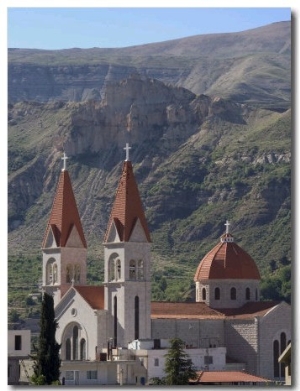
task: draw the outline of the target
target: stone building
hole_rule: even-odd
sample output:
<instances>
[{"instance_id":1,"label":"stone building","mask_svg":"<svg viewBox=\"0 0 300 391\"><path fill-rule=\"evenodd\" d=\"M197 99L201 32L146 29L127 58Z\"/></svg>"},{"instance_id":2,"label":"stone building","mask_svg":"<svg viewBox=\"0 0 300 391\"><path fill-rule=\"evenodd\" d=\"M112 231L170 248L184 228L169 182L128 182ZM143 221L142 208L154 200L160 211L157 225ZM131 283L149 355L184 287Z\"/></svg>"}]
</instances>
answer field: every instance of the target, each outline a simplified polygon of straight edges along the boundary
<instances>
[{"instance_id":1,"label":"stone building","mask_svg":"<svg viewBox=\"0 0 300 391\"><path fill-rule=\"evenodd\" d=\"M161 341L175 337L181 338L189 349L216 349L206 362L207 368L212 367L217 370L224 370L224 366L216 368L214 354L220 349L226 349L226 363L239 369L243 367L248 373L262 377L278 380L284 377L284 369L278 362L278 358L291 340L291 307L283 302L260 302L259 297L260 274L254 260L236 244L226 222L226 230L219 243L204 257L195 271L196 301L184 303L151 302L151 238L129 156L129 148L126 144L126 156L103 243L105 272L103 285L86 285L86 260L87 246L64 157L64 167L60 176L42 247L43 255L43 290L54 295L56 317L58 322L57 341L61 343L62 375L65 384L133 384L148 381L147 372L141 369L138 350L132 348L133 341L153 340L153 346L150 350L160 350ZM115 355L116 360L112 360L112 351ZM150 352L148 357L156 358Z\"/></svg>"}]
</instances>

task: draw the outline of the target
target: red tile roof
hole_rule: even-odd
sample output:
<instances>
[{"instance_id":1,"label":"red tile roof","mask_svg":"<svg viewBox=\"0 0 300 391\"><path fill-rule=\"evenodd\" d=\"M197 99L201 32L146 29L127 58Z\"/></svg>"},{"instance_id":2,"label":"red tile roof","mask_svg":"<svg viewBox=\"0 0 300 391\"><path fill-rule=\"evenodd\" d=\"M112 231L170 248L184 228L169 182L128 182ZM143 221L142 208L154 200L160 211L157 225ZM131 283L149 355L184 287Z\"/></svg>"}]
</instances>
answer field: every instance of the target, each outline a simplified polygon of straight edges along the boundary
<instances>
[{"instance_id":1,"label":"red tile roof","mask_svg":"<svg viewBox=\"0 0 300 391\"><path fill-rule=\"evenodd\" d=\"M76 227L84 247L86 248L87 246L75 199L68 171L64 170L60 175L51 211L42 246L45 247L49 231L52 228L58 247L65 247L65 246L73 227Z\"/></svg>"},{"instance_id":2,"label":"red tile roof","mask_svg":"<svg viewBox=\"0 0 300 391\"><path fill-rule=\"evenodd\" d=\"M125 161L123 164L123 168L122 173L116 193L114 202L107 227L107 230L105 235L104 242L107 242L110 230L113 223L115 223L121 241L129 241L131 235L134 227L138 219L139 219L144 230L148 242L151 242L150 234L144 212L138 189L134 175L132 165L130 161Z\"/></svg>"},{"instance_id":3,"label":"red tile roof","mask_svg":"<svg viewBox=\"0 0 300 391\"><path fill-rule=\"evenodd\" d=\"M270 382L270 380L240 371L201 371L197 372L198 378L192 382L201 383L237 383L235 382L242 383L263 383Z\"/></svg>"},{"instance_id":4,"label":"red tile roof","mask_svg":"<svg viewBox=\"0 0 300 391\"><path fill-rule=\"evenodd\" d=\"M221 241L210 251L205 256L201 261L197 269L194 277L194 281L198 281L210 279L255 279L260 280L260 275L257 267L253 259L240 247L232 241L226 241L227 238L234 240L230 234L226 234L221 237Z\"/></svg>"},{"instance_id":5,"label":"red tile roof","mask_svg":"<svg viewBox=\"0 0 300 391\"><path fill-rule=\"evenodd\" d=\"M239 308L231 309L212 309L204 303L200 302L151 302L151 318L154 319L214 319L239 318L252 319L257 316L264 316L271 308L276 306L279 302L270 301L268 302L250 302Z\"/></svg>"},{"instance_id":6,"label":"red tile roof","mask_svg":"<svg viewBox=\"0 0 300 391\"><path fill-rule=\"evenodd\" d=\"M74 286L74 289L78 291L79 293L90 306L94 309L104 309L104 286Z\"/></svg>"}]
</instances>

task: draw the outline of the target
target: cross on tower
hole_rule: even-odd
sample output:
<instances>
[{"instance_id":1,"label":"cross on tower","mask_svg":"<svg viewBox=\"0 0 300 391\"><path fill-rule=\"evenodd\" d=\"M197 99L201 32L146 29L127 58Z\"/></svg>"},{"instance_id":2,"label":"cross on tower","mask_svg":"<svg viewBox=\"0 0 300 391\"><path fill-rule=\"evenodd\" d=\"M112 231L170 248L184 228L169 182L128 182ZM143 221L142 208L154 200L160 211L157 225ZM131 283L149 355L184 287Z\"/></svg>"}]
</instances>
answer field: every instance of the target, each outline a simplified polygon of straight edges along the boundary
<instances>
[{"instance_id":1,"label":"cross on tower","mask_svg":"<svg viewBox=\"0 0 300 391\"><path fill-rule=\"evenodd\" d=\"M65 171L66 169L66 160L70 158L66 156L65 152L64 151L64 155L61 159L63 160L63 167L62 171Z\"/></svg>"},{"instance_id":2,"label":"cross on tower","mask_svg":"<svg viewBox=\"0 0 300 391\"><path fill-rule=\"evenodd\" d=\"M228 220L227 220L225 224L224 224L226 227L226 234L230 233L229 232L229 228L230 224Z\"/></svg>"},{"instance_id":3,"label":"cross on tower","mask_svg":"<svg viewBox=\"0 0 300 391\"><path fill-rule=\"evenodd\" d=\"M126 157L125 161L129 161L130 160L129 157L129 151L131 148L128 143L126 143L126 147L123 149L126 150Z\"/></svg>"}]
</instances>

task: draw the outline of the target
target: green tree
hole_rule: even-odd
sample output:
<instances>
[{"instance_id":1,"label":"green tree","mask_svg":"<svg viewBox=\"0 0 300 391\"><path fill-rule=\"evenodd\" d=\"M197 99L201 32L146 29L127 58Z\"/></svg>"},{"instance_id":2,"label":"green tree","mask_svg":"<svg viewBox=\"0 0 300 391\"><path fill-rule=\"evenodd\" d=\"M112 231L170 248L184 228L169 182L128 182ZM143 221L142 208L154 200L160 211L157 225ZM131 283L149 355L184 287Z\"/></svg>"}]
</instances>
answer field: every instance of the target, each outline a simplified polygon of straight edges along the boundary
<instances>
[{"instance_id":1,"label":"green tree","mask_svg":"<svg viewBox=\"0 0 300 391\"><path fill-rule=\"evenodd\" d=\"M53 297L46 293L44 293L41 307L40 330L36 355L34 358L35 362L34 369L34 374L31 379L33 384L40 385L44 384L45 385L57 384L59 382L60 368L61 361L59 355L60 345L56 342L55 335L57 324L55 318Z\"/></svg>"},{"instance_id":2,"label":"green tree","mask_svg":"<svg viewBox=\"0 0 300 391\"><path fill-rule=\"evenodd\" d=\"M188 385L190 379L196 379L196 373L192 361L189 356L184 350L184 342L179 338L174 338L170 340L171 344L167 354L165 356L166 360L164 369L166 376L164 379L164 384L169 385Z\"/></svg>"}]
</instances>

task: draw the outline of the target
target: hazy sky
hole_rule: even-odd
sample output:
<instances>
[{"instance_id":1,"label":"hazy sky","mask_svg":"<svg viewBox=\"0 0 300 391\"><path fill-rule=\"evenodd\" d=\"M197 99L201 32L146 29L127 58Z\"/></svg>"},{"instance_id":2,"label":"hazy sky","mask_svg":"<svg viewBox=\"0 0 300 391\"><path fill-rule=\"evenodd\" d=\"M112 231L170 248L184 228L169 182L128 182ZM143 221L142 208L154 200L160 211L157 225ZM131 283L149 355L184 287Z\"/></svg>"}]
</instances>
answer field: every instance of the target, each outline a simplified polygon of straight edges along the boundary
<instances>
[{"instance_id":1,"label":"hazy sky","mask_svg":"<svg viewBox=\"0 0 300 391\"><path fill-rule=\"evenodd\" d=\"M275 22L291 20L291 8L274 8L266 6L262 8L235 8L231 7L223 8L184 7L142 8L129 7L125 8L115 7L106 8L102 7L93 7L83 8L81 0L81 6L77 8L57 7L50 8L20 7L10 6L8 0L7 19L7 39L9 48L29 48L50 49L104 47L122 47L162 41L200 34L232 32L247 30Z\"/></svg>"}]
</instances>

